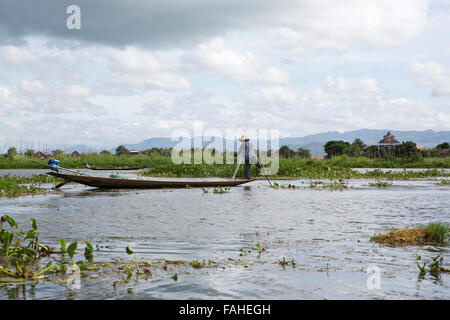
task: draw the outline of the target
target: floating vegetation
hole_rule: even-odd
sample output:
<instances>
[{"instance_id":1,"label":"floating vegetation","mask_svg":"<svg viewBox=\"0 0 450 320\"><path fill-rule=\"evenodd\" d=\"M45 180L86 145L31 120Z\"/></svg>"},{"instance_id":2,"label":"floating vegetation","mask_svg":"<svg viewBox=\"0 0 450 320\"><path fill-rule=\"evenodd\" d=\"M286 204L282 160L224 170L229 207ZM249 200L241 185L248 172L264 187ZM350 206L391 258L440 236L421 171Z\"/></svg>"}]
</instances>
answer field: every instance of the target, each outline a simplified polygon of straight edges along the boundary
<instances>
[{"instance_id":1,"label":"floating vegetation","mask_svg":"<svg viewBox=\"0 0 450 320\"><path fill-rule=\"evenodd\" d=\"M434 222L424 226L419 226L412 228L402 228L397 230L393 230L385 234L376 234L369 240L377 243L390 245L393 246L410 245L441 244L446 243L450 235L450 229L448 225L438 222Z\"/></svg>"},{"instance_id":2,"label":"floating vegetation","mask_svg":"<svg viewBox=\"0 0 450 320\"><path fill-rule=\"evenodd\" d=\"M431 262L423 262L422 265L418 262L422 259L420 255L416 254L416 262L417 266L419 269L419 276L423 278L427 273L435 277L438 277L441 272L446 272L446 273L450 272L448 268L443 267L443 257L440 255L433 257Z\"/></svg>"},{"instance_id":3,"label":"floating vegetation","mask_svg":"<svg viewBox=\"0 0 450 320\"><path fill-rule=\"evenodd\" d=\"M255 246L258 252L258 256L266 250L266 249L262 247L258 242Z\"/></svg>"},{"instance_id":4,"label":"floating vegetation","mask_svg":"<svg viewBox=\"0 0 450 320\"><path fill-rule=\"evenodd\" d=\"M73 258L76 253L77 246L77 242L73 242L66 249L66 243L64 239L60 239L60 250L57 251L39 243L38 238L39 234L36 219L30 218L31 229L25 233L20 228L13 218L7 215L3 215L0 220L0 239L2 246L0 249L0 277L3 283L17 283L11 279L22 279L24 283L46 279L49 275L57 273L65 274L68 267L75 267L81 270L89 270L84 261L79 261L75 262ZM84 255L87 262L92 262L93 258L93 249L89 242L85 241L86 246ZM52 254L57 254L61 255L61 259L56 264L51 261L47 263L41 262L42 259L50 256ZM6 222L9 228L2 228ZM70 258L67 260L66 254Z\"/></svg>"},{"instance_id":5,"label":"floating vegetation","mask_svg":"<svg viewBox=\"0 0 450 320\"><path fill-rule=\"evenodd\" d=\"M326 183L321 181L311 181L309 188L314 189L325 189L340 190L348 188L347 184L345 183L343 179L339 179L338 181L331 181L330 183Z\"/></svg>"},{"instance_id":6,"label":"floating vegetation","mask_svg":"<svg viewBox=\"0 0 450 320\"><path fill-rule=\"evenodd\" d=\"M391 182L375 181L377 182L369 182L369 186L373 187L382 188L388 188L393 186L393 183Z\"/></svg>"},{"instance_id":7,"label":"floating vegetation","mask_svg":"<svg viewBox=\"0 0 450 320\"><path fill-rule=\"evenodd\" d=\"M34 175L30 177L22 177L16 176L6 175L0 177L0 197L12 197L30 194L36 194L41 193L47 190L37 187L42 184L61 182L63 180L46 175Z\"/></svg>"},{"instance_id":8,"label":"floating vegetation","mask_svg":"<svg viewBox=\"0 0 450 320\"><path fill-rule=\"evenodd\" d=\"M450 185L450 180L441 180L437 182L436 185L440 185L445 186Z\"/></svg>"},{"instance_id":9,"label":"floating vegetation","mask_svg":"<svg viewBox=\"0 0 450 320\"><path fill-rule=\"evenodd\" d=\"M202 268L209 266L212 266L213 262L212 260L207 260L209 261L204 260L200 261L194 260L191 263L191 265L192 267L197 269Z\"/></svg>"},{"instance_id":10,"label":"floating vegetation","mask_svg":"<svg viewBox=\"0 0 450 320\"><path fill-rule=\"evenodd\" d=\"M214 194L220 194L229 193L231 188L229 187L222 187L218 186L220 187L215 187L213 191Z\"/></svg>"},{"instance_id":11,"label":"floating vegetation","mask_svg":"<svg viewBox=\"0 0 450 320\"><path fill-rule=\"evenodd\" d=\"M261 254L265 251L266 251L266 248L262 247L260 243L256 243L255 246L249 247L244 247L240 248L241 254L240 252L240 256L245 256L253 251L255 251L258 253L257 257L259 258Z\"/></svg>"},{"instance_id":12,"label":"floating vegetation","mask_svg":"<svg viewBox=\"0 0 450 320\"><path fill-rule=\"evenodd\" d=\"M288 260L287 261L285 257L284 256L281 260L280 258L278 264L283 267L289 266L289 265L293 267L297 266L296 265L296 261L294 259Z\"/></svg>"},{"instance_id":13,"label":"floating vegetation","mask_svg":"<svg viewBox=\"0 0 450 320\"><path fill-rule=\"evenodd\" d=\"M270 186L271 188L276 189L299 189L300 187L301 186L292 185L294 184L281 185L276 182L274 182L272 186Z\"/></svg>"}]
</instances>

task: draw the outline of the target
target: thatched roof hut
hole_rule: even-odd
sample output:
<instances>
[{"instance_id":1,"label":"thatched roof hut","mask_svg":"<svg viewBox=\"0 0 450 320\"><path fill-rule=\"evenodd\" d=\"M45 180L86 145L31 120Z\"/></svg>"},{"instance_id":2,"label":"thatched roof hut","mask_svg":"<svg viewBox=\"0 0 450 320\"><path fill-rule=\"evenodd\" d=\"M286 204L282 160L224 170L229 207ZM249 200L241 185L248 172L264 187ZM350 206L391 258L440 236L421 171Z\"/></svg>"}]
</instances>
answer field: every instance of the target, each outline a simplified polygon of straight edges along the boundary
<instances>
[{"instance_id":1,"label":"thatched roof hut","mask_svg":"<svg viewBox=\"0 0 450 320\"><path fill-rule=\"evenodd\" d=\"M383 139L379 141L378 146L383 148L392 149L397 145L401 143L399 141L395 139L395 135L394 137L389 130L386 135L384 135Z\"/></svg>"},{"instance_id":2,"label":"thatched roof hut","mask_svg":"<svg viewBox=\"0 0 450 320\"><path fill-rule=\"evenodd\" d=\"M443 157L450 157L450 149L442 149L440 152L440 156Z\"/></svg>"},{"instance_id":3,"label":"thatched roof hut","mask_svg":"<svg viewBox=\"0 0 450 320\"><path fill-rule=\"evenodd\" d=\"M43 159L47 159L51 158L51 155L47 153L39 151L34 154L34 157L41 160Z\"/></svg>"},{"instance_id":4,"label":"thatched roof hut","mask_svg":"<svg viewBox=\"0 0 450 320\"><path fill-rule=\"evenodd\" d=\"M399 141L395 139L395 135L394 137L389 130L385 136L384 136L382 140L379 141L379 144L397 144L401 143Z\"/></svg>"},{"instance_id":5,"label":"thatched roof hut","mask_svg":"<svg viewBox=\"0 0 450 320\"><path fill-rule=\"evenodd\" d=\"M74 151L71 153L71 157L74 158L79 158L80 157L80 153L78 151Z\"/></svg>"}]
</instances>

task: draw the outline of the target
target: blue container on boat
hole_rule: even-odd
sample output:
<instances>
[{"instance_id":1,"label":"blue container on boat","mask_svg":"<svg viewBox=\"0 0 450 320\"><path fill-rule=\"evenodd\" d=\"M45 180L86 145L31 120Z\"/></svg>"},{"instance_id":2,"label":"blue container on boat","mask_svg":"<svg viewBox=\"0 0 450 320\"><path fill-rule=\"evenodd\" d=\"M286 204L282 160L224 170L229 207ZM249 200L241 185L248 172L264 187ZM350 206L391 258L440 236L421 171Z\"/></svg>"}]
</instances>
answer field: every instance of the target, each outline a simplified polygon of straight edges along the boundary
<instances>
[{"instance_id":1,"label":"blue container on boat","mask_svg":"<svg viewBox=\"0 0 450 320\"><path fill-rule=\"evenodd\" d=\"M50 159L48 162L49 168L54 171L59 172L58 167L58 166L60 162L59 160L55 159Z\"/></svg>"}]
</instances>

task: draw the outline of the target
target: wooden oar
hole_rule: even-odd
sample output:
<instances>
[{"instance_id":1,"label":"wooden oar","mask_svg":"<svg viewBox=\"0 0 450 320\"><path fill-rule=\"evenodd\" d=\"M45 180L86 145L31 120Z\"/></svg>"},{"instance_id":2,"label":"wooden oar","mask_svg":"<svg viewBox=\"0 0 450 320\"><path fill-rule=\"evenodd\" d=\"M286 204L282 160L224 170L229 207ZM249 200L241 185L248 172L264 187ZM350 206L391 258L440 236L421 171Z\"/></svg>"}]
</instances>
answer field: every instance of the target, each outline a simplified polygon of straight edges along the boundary
<instances>
[{"instance_id":1,"label":"wooden oar","mask_svg":"<svg viewBox=\"0 0 450 320\"><path fill-rule=\"evenodd\" d=\"M58 189L68 183L69 183L71 182L66 180L62 182L54 187L54 189Z\"/></svg>"},{"instance_id":2,"label":"wooden oar","mask_svg":"<svg viewBox=\"0 0 450 320\"><path fill-rule=\"evenodd\" d=\"M272 188L273 188L273 187L268 177L266 176L268 175L264 175Z\"/></svg>"},{"instance_id":3,"label":"wooden oar","mask_svg":"<svg viewBox=\"0 0 450 320\"><path fill-rule=\"evenodd\" d=\"M67 169L60 166L57 166L57 168L63 170L73 173L82 175L89 176L89 175L79 172ZM51 167L47 164L41 163L43 162L36 161L29 159L27 160L35 163L40 164L48 168L49 168Z\"/></svg>"}]
</instances>

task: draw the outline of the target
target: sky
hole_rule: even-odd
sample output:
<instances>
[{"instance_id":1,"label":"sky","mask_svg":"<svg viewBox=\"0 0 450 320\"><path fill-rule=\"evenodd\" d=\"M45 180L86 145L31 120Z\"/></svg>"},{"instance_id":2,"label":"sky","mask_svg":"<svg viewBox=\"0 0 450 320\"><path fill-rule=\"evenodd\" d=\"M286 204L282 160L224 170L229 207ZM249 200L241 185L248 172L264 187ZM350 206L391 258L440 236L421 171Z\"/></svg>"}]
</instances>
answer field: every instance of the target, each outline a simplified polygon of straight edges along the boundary
<instances>
[{"instance_id":1,"label":"sky","mask_svg":"<svg viewBox=\"0 0 450 320\"><path fill-rule=\"evenodd\" d=\"M151 137L168 137L179 128L191 130L195 124L218 130L279 130L280 137L299 137L320 132L357 130L362 128L401 130L450 130L450 0L277 0L220 0L107 0L41 0L37 1L1 0L0 5L0 149L21 142L36 149L43 144L62 145L82 144L110 148L122 143L136 143ZM66 10L71 4L80 7L80 29L68 29L67 24L73 13Z\"/></svg>"}]
</instances>

